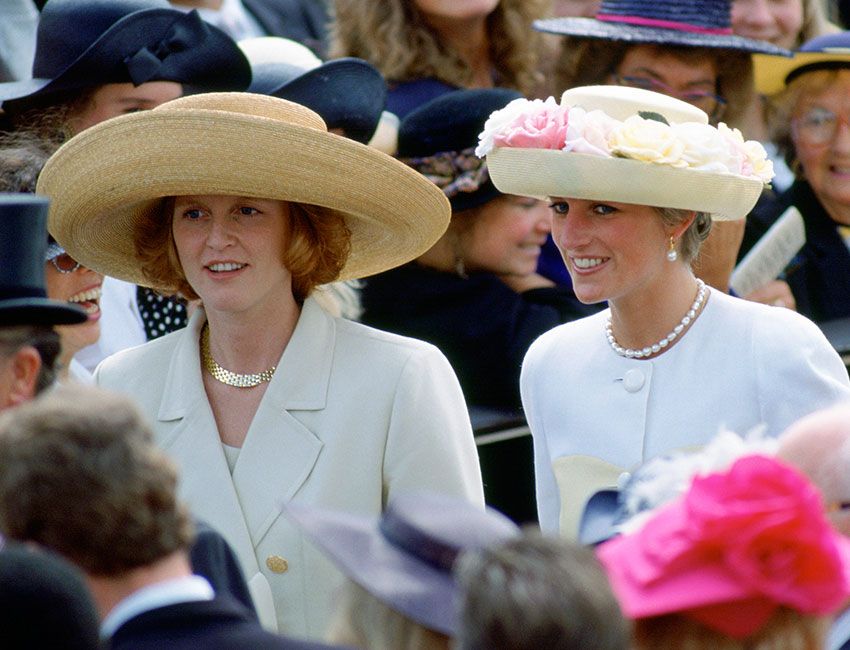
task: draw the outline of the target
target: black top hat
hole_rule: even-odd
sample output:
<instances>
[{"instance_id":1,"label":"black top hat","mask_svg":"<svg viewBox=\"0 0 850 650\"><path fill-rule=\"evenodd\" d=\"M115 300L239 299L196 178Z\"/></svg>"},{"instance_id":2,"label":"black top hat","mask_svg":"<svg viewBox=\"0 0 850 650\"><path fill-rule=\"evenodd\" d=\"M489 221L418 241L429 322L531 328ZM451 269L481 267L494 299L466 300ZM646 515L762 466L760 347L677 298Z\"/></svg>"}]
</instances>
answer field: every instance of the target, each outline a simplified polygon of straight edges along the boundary
<instances>
[{"instance_id":1,"label":"black top hat","mask_svg":"<svg viewBox=\"0 0 850 650\"><path fill-rule=\"evenodd\" d=\"M49 201L44 197L27 194L0 193L0 297L0 326L41 325L65 325L86 322L87 316L84 310L66 302L47 299L45 287L45 255L47 244L47 230L46 226Z\"/></svg>"},{"instance_id":2,"label":"black top hat","mask_svg":"<svg viewBox=\"0 0 850 650\"><path fill-rule=\"evenodd\" d=\"M570 36L621 41L637 44L654 44L727 49L789 56L790 52L768 42L750 39L734 35L731 26L731 0L603 0L595 18L561 17L534 21L534 28L539 31Z\"/></svg>"},{"instance_id":3,"label":"black top hat","mask_svg":"<svg viewBox=\"0 0 850 650\"><path fill-rule=\"evenodd\" d=\"M221 30L204 22L195 10L186 14L171 8L167 0L48 0L43 9L38 28L32 79L0 84L0 100L30 100L61 91L75 90L111 83L133 83L137 85L150 81L173 81L189 86L195 91L243 91L251 81L250 65L234 41Z\"/></svg>"},{"instance_id":4,"label":"black top hat","mask_svg":"<svg viewBox=\"0 0 850 650\"><path fill-rule=\"evenodd\" d=\"M286 61L286 50L293 42L273 36L239 42L252 67L252 82L248 90L255 93L275 96L304 105L318 113L323 119L329 129L340 128L347 137L365 144L371 139L377 127L386 103L387 89L384 78L378 70L364 60L350 57L337 59L309 68L293 61ZM255 56L255 50L250 46L253 41L264 41L264 48L272 48L275 42L281 45L279 60L268 60Z\"/></svg>"},{"instance_id":5,"label":"black top hat","mask_svg":"<svg viewBox=\"0 0 850 650\"><path fill-rule=\"evenodd\" d=\"M397 157L439 185L449 199L455 212L480 206L501 195L490 180L485 162L473 154L478 142L478 137L490 115L522 95L516 91L500 88L465 89L448 92L424 104L406 115L399 125Z\"/></svg>"}]
</instances>

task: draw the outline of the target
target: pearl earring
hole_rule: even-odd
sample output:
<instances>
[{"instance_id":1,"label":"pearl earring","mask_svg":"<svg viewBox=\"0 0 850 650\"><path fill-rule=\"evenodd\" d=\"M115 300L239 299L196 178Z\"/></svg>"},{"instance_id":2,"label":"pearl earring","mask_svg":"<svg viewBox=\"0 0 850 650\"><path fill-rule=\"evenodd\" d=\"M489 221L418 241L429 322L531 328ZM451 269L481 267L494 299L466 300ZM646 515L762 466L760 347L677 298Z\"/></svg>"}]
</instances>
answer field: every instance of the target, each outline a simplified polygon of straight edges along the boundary
<instances>
[{"instance_id":1,"label":"pearl earring","mask_svg":"<svg viewBox=\"0 0 850 650\"><path fill-rule=\"evenodd\" d=\"M673 238L674 237L670 237L669 249L666 255L668 262L674 262L678 259L678 255L675 246L675 242Z\"/></svg>"}]
</instances>

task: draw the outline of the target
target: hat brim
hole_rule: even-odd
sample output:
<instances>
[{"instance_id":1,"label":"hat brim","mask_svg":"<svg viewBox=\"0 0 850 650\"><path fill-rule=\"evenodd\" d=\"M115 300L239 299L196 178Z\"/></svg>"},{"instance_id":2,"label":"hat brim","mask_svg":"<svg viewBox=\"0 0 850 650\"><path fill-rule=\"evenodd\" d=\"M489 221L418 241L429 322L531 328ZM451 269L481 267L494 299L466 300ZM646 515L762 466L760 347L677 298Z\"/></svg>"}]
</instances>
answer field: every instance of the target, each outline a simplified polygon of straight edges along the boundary
<instances>
[{"instance_id":1,"label":"hat brim","mask_svg":"<svg viewBox=\"0 0 850 650\"><path fill-rule=\"evenodd\" d=\"M791 73L801 68L821 64L845 64L850 68L850 53L828 52L798 52L791 58L763 55L754 55L753 62L754 84L758 93L765 95L772 95L782 91L786 85L786 80Z\"/></svg>"},{"instance_id":2,"label":"hat brim","mask_svg":"<svg viewBox=\"0 0 850 650\"><path fill-rule=\"evenodd\" d=\"M491 179L500 192L544 199L555 197L607 201L706 212L715 220L735 220L745 218L756 203L764 187L762 181L729 174L711 173L615 157L611 158L547 149L496 147L486 156Z\"/></svg>"},{"instance_id":3,"label":"hat brim","mask_svg":"<svg viewBox=\"0 0 850 650\"><path fill-rule=\"evenodd\" d=\"M134 242L134 224L144 218L161 218L162 199L171 196L209 194L275 199L330 208L342 214L351 233L351 253L338 279L365 277L408 262L428 250L446 230L450 216L449 202L437 187L400 162L365 145L313 128L262 116L207 108L169 108L170 102L154 110L115 118L85 130L62 146L47 163L38 179L38 192L51 198L48 230L73 258L90 269L134 283L150 287L137 258ZM259 110L267 102L276 103L284 100L246 93L195 95L193 101L222 96L239 105Z\"/></svg>"},{"instance_id":4,"label":"hat brim","mask_svg":"<svg viewBox=\"0 0 850 650\"><path fill-rule=\"evenodd\" d=\"M122 73L124 59L164 37L177 20L185 19L186 14L172 9L146 9L129 14L116 22L60 73L52 79L38 78L0 84L0 101L19 100L31 100L58 92L96 86L108 83L130 82L129 77ZM233 40L217 27L205 23L209 38L193 47L172 54L164 64L162 74L154 77L150 81L172 81L191 86L195 90L245 90L251 82L250 64ZM103 52L109 52L109 62L103 60Z\"/></svg>"},{"instance_id":5,"label":"hat brim","mask_svg":"<svg viewBox=\"0 0 850 650\"><path fill-rule=\"evenodd\" d=\"M10 326L38 326L73 325L85 322L89 317L82 308L64 302L45 298L32 297L0 300L0 323L3 327Z\"/></svg>"},{"instance_id":6,"label":"hat brim","mask_svg":"<svg viewBox=\"0 0 850 650\"><path fill-rule=\"evenodd\" d=\"M437 569L394 546L380 533L378 517L368 518L347 513L327 511L290 503L282 508L284 514L302 528L316 545L325 551L344 574L383 603L429 629L453 636L456 628L457 590L451 574Z\"/></svg>"},{"instance_id":7,"label":"hat brim","mask_svg":"<svg viewBox=\"0 0 850 650\"><path fill-rule=\"evenodd\" d=\"M593 18L575 17L558 17L536 20L533 24L535 30L547 33L577 37L620 41L637 44L675 45L689 47L698 47L733 50L752 53L761 53L785 56L790 56L790 51L767 42L750 39L730 34L717 34L693 32L664 28L634 25L618 22L609 22Z\"/></svg>"},{"instance_id":8,"label":"hat brim","mask_svg":"<svg viewBox=\"0 0 850 650\"><path fill-rule=\"evenodd\" d=\"M274 65L257 66L250 90L275 96L304 105L320 114L330 128L342 128L346 136L364 144L368 142L374 133L386 104L387 89L385 81L379 72L365 61L352 58L344 58L330 61L284 83L274 81Z\"/></svg>"}]
</instances>

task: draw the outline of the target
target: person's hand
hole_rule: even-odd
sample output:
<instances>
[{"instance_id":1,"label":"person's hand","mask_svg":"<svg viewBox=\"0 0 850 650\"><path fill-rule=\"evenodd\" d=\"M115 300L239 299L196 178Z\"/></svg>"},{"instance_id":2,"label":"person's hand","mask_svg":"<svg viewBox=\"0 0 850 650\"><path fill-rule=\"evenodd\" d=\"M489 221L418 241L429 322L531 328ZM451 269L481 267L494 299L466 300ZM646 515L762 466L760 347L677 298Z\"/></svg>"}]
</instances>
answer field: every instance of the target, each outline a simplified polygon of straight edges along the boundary
<instances>
[{"instance_id":1,"label":"person's hand","mask_svg":"<svg viewBox=\"0 0 850 650\"><path fill-rule=\"evenodd\" d=\"M755 290L745 297L748 300L764 304L788 308L794 310L796 309L796 302L788 284L782 280L773 280Z\"/></svg>"},{"instance_id":2,"label":"person's hand","mask_svg":"<svg viewBox=\"0 0 850 650\"><path fill-rule=\"evenodd\" d=\"M715 289L728 293L731 275L736 263L737 255L744 235L745 219L731 221L714 221L708 237L703 243L699 253L692 265L695 275Z\"/></svg>"},{"instance_id":3,"label":"person's hand","mask_svg":"<svg viewBox=\"0 0 850 650\"><path fill-rule=\"evenodd\" d=\"M505 284L518 293L522 293L529 290L540 288L556 286L554 282L537 273L533 273L528 275L500 275L498 276Z\"/></svg>"}]
</instances>

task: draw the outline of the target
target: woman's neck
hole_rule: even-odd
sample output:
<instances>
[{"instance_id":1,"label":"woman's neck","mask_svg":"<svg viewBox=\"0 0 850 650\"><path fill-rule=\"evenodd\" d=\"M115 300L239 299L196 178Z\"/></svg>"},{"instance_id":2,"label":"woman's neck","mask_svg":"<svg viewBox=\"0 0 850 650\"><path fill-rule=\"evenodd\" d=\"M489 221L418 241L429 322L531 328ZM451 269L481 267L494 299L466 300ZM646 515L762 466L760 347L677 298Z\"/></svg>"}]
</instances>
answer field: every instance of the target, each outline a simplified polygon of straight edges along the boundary
<instances>
[{"instance_id":1,"label":"woman's neck","mask_svg":"<svg viewBox=\"0 0 850 650\"><path fill-rule=\"evenodd\" d=\"M302 309L293 299L284 304L270 306L257 313L250 314L207 310L206 315L209 328L210 352L216 362L227 369L237 373L251 373L263 371L277 364L292 336Z\"/></svg>"},{"instance_id":2,"label":"woman's neck","mask_svg":"<svg viewBox=\"0 0 850 650\"><path fill-rule=\"evenodd\" d=\"M697 281L690 269L682 264L676 264L675 268L664 274L663 282L656 282L653 287L610 300L612 330L617 343L624 348L639 349L656 343L666 336L679 324L694 302L698 291Z\"/></svg>"},{"instance_id":3,"label":"woman's neck","mask_svg":"<svg viewBox=\"0 0 850 650\"><path fill-rule=\"evenodd\" d=\"M472 77L471 87L493 87L492 64L490 50L490 41L487 29L487 16L459 19L428 16L426 20L450 49L457 53L470 69Z\"/></svg>"},{"instance_id":4,"label":"woman's neck","mask_svg":"<svg viewBox=\"0 0 850 650\"><path fill-rule=\"evenodd\" d=\"M818 197L829 217L838 224L846 226L850 226L850 206L844 203L826 200L820 197Z\"/></svg>"}]
</instances>

